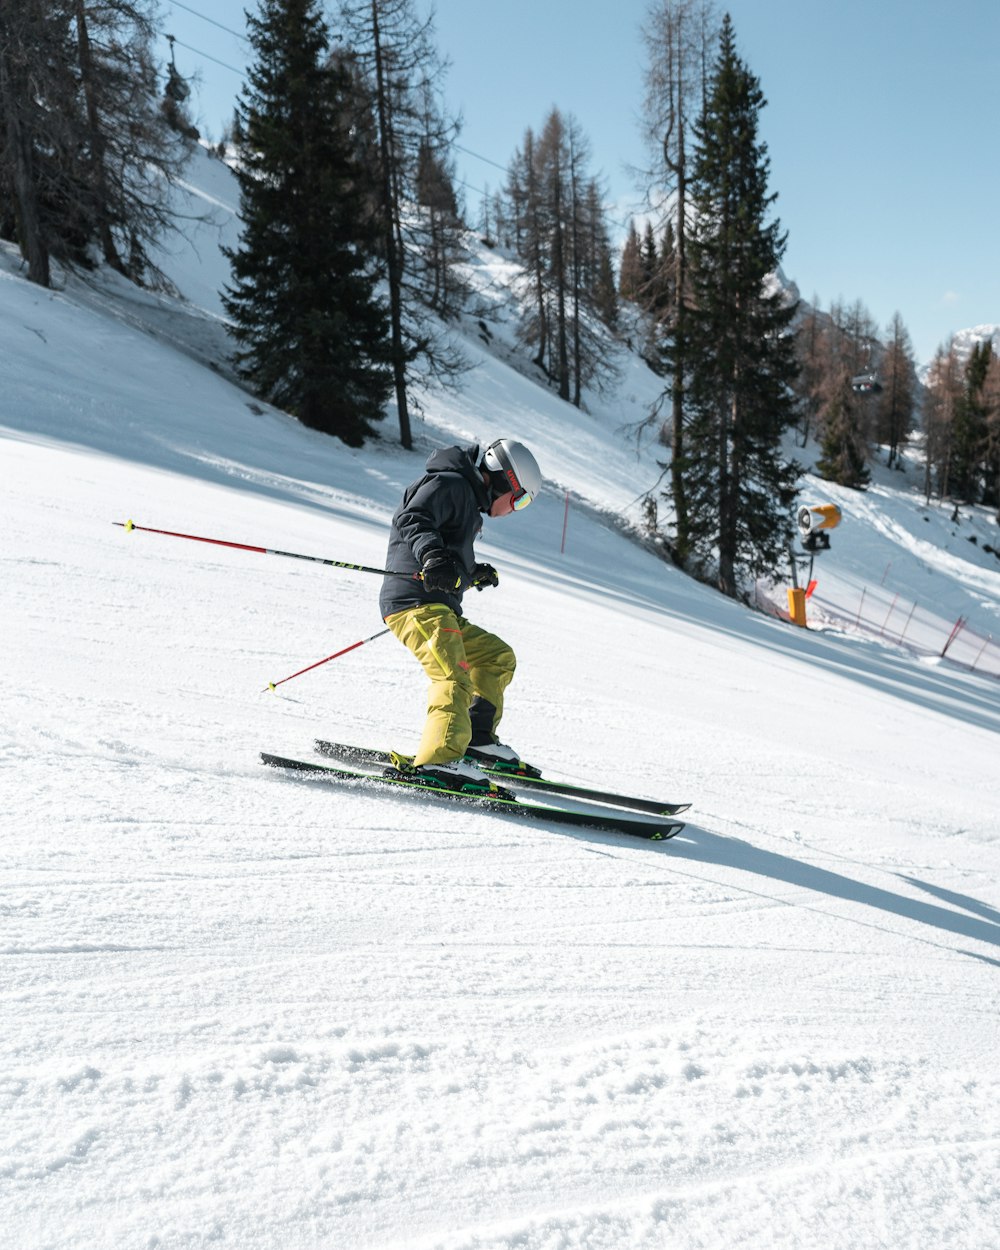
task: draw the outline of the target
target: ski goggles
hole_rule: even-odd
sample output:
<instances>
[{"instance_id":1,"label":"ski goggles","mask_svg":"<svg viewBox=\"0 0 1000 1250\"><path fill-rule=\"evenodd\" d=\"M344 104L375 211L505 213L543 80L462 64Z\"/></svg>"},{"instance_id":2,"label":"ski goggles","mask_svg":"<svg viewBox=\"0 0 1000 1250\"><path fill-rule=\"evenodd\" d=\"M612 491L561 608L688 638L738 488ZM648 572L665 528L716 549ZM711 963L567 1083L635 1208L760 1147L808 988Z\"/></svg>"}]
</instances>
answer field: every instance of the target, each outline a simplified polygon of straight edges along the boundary
<instances>
[{"instance_id":1,"label":"ski goggles","mask_svg":"<svg viewBox=\"0 0 1000 1250\"><path fill-rule=\"evenodd\" d=\"M522 490L517 492L510 491L494 496L489 511L490 517L500 517L515 511L520 511L527 507L532 501L532 496L526 491Z\"/></svg>"}]
</instances>

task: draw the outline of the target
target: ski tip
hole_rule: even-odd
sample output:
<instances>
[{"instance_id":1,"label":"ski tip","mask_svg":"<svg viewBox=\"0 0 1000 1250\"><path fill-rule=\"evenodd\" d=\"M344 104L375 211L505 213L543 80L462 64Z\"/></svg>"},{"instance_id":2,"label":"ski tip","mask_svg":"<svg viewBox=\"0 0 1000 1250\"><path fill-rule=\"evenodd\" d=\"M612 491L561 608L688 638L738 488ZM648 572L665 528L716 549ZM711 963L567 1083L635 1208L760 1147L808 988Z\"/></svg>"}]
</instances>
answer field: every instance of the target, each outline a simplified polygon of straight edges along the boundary
<instances>
[{"instance_id":1,"label":"ski tip","mask_svg":"<svg viewBox=\"0 0 1000 1250\"><path fill-rule=\"evenodd\" d=\"M658 828L649 833L639 832L640 836L651 842L662 842L673 839L684 828L684 824L676 823Z\"/></svg>"},{"instance_id":2,"label":"ski tip","mask_svg":"<svg viewBox=\"0 0 1000 1250\"><path fill-rule=\"evenodd\" d=\"M681 832L685 827L684 822L675 822L664 830L653 840L661 841L671 839Z\"/></svg>"}]
</instances>

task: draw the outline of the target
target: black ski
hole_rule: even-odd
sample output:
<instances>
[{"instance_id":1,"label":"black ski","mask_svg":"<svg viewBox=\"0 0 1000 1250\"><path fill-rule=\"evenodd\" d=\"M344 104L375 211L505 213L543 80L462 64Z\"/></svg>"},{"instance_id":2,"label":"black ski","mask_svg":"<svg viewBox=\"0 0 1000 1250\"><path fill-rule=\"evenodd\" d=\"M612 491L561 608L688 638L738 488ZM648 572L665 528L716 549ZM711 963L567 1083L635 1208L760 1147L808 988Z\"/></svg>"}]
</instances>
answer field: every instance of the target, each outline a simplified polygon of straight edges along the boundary
<instances>
[{"instance_id":1,"label":"black ski","mask_svg":"<svg viewBox=\"0 0 1000 1250\"><path fill-rule=\"evenodd\" d=\"M509 771L485 765L482 760L474 760L475 765L500 783L515 787L528 787L553 794L576 798L585 801L609 804L655 815L676 815L690 808L690 803L675 803L617 794L602 790ZM389 765L391 761L389 752L380 750L330 742L316 739L314 746L322 755L348 763L363 765Z\"/></svg>"},{"instance_id":2,"label":"black ski","mask_svg":"<svg viewBox=\"0 0 1000 1250\"><path fill-rule=\"evenodd\" d=\"M661 841L673 837L684 827L682 822L668 820L650 821L625 816L611 811L588 813L524 802L516 798L485 796L437 788L404 776L378 775L261 753L261 762L272 767L317 774L328 780L391 788L426 797L467 803L494 812L540 821L548 821L577 827L609 830L653 841Z\"/></svg>"}]
</instances>

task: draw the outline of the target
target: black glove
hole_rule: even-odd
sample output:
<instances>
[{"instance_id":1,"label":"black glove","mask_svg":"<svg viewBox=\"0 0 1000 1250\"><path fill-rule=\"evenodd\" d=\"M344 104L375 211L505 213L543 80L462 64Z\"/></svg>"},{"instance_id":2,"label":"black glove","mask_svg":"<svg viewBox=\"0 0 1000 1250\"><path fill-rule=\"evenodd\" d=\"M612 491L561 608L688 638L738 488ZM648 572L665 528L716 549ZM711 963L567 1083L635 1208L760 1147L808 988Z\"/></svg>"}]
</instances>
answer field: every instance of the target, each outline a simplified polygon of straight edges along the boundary
<instances>
[{"instance_id":1,"label":"black glove","mask_svg":"<svg viewBox=\"0 0 1000 1250\"><path fill-rule=\"evenodd\" d=\"M478 592L487 587L497 587L499 579L497 571L494 566L487 563L478 563L473 566L472 575L472 582Z\"/></svg>"},{"instance_id":2,"label":"black glove","mask_svg":"<svg viewBox=\"0 0 1000 1250\"><path fill-rule=\"evenodd\" d=\"M462 567L454 557L443 551L439 550L427 554L422 567L423 582L426 588L431 591L454 592L459 589L462 583Z\"/></svg>"}]
</instances>

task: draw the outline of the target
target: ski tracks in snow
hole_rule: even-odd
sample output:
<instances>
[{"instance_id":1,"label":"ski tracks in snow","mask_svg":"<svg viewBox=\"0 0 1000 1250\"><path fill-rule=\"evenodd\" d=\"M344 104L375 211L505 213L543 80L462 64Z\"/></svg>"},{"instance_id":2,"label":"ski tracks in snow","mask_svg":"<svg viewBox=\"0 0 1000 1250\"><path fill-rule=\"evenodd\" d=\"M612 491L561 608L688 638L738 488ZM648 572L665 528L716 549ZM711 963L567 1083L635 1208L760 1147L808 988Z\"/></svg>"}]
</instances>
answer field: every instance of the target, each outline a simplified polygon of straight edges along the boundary
<instances>
[{"instance_id":1,"label":"ski tracks in snow","mask_svg":"<svg viewBox=\"0 0 1000 1250\"><path fill-rule=\"evenodd\" d=\"M717 1028L685 1027L541 1048L491 1048L482 1037L362 1036L354 1029L336 1029L306 1045L218 1038L205 1020L199 1049L134 1067L124 1053L103 1067L49 1065L6 1073L0 1083L5 1121L18 1126L0 1173L17 1206L9 1211L14 1245L34 1215L54 1222L42 1230L54 1245L179 1247L197 1244L382 1247L398 1250L551 1250L653 1250L667 1245L744 1247L813 1245L988 1250L1000 1171L1000 1140L984 1135L968 1108L1000 1094L994 1072L968 1082L918 1062L849 1055L778 1057L772 1038L731 1034L721 1047ZM873 1212L861 1241L841 1224L846 1198ZM280 1028L274 1017L245 1029L260 1036ZM246 1174L268 1175L267 1186L245 1189ZM38 1211L39 1181L46 1179L50 1201ZM117 1196L112 1218L102 1200L105 1186ZM261 1243L253 1231L266 1219L271 1239ZM51 1190L65 1184L64 1202L54 1209ZM404 1242L392 1229L412 1229Z\"/></svg>"}]
</instances>

